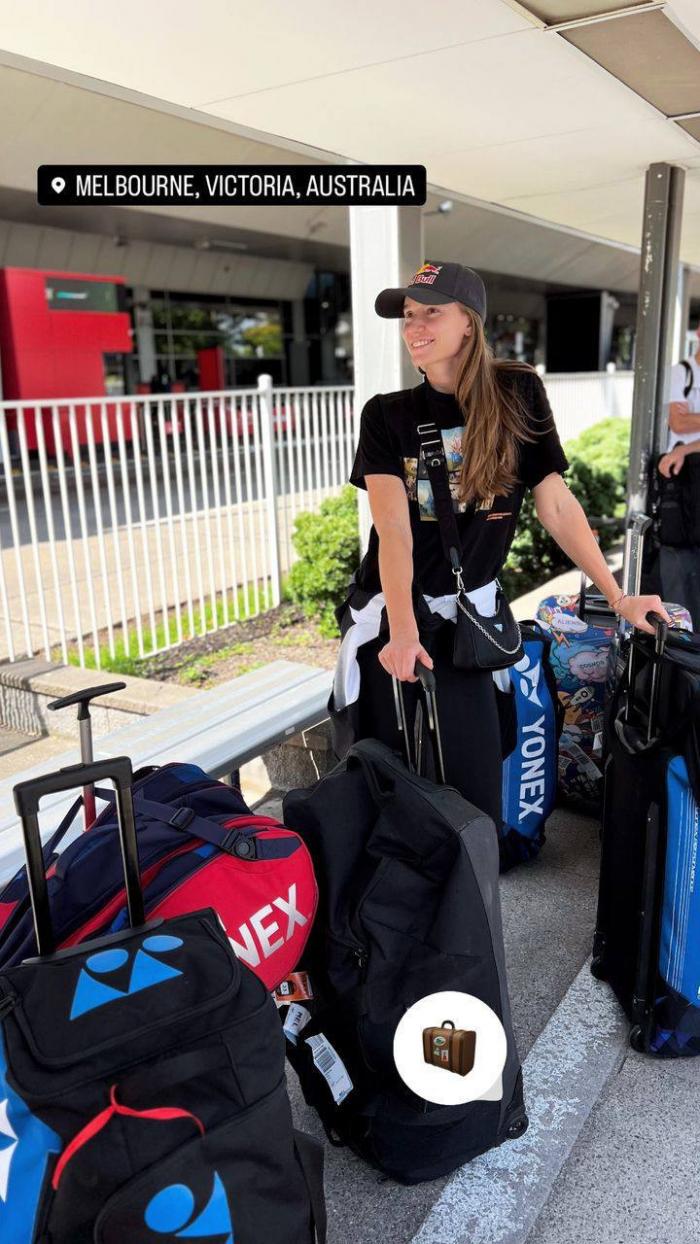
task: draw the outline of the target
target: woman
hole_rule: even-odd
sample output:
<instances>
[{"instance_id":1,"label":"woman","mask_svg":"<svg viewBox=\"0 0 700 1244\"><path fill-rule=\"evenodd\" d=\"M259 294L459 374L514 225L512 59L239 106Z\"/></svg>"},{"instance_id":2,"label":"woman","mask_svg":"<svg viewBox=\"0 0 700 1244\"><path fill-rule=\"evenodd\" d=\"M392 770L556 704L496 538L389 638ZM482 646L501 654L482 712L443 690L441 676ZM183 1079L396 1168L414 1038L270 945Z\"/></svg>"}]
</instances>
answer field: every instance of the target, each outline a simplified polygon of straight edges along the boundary
<instances>
[{"instance_id":1,"label":"woman","mask_svg":"<svg viewBox=\"0 0 700 1244\"><path fill-rule=\"evenodd\" d=\"M532 490L538 519L567 555L590 576L616 612L644 631L653 631L645 616L652 609L670 621L659 596L625 596L615 582L580 506L561 476L567 465L541 379L531 366L494 358L484 336L486 296L482 279L468 267L438 262L423 264L406 288L383 290L374 303L380 317L401 318L403 339L424 380L417 388L372 397L364 409L351 483L367 489L373 521L368 548L339 617L343 634L330 705L337 752L342 755L354 738L376 737L400 749L391 676L403 682L411 730L417 699L415 659L435 670L447 781L499 823L500 819L502 751L497 684L505 691L504 676L455 668L452 657L456 614L455 579L444 551L418 431L421 418L434 421L442 436L461 547L464 586L475 610L485 617L494 615L498 574L506 560L526 487Z\"/></svg>"}]
</instances>

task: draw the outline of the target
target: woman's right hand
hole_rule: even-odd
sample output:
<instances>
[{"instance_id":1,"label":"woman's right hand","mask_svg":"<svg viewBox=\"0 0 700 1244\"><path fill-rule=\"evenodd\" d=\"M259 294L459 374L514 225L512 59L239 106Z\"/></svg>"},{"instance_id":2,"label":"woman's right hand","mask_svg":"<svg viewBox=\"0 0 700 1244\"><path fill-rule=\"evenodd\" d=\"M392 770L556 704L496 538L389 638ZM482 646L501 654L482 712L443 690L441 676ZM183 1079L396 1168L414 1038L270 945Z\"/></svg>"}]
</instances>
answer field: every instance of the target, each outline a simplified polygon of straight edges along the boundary
<instances>
[{"instance_id":1,"label":"woman's right hand","mask_svg":"<svg viewBox=\"0 0 700 1244\"><path fill-rule=\"evenodd\" d=\"M682 449L676 448L661 457L658 464L658 470L665 478L669 478L673 475L677 475L683 467L685 455Z\"/></svg>"},{"instance_id":2,"label":"woman's right hand","mask_svg":"<svg viewBox=\"0 0 700 1244\"><path fill-rule=\"evenodd\" d=\"M401 681L416 682L415 667L417 658L432 671L433 665L433 660L422 645L418 636L392 636L389 641L378 653L379 662L387 672Z\"/></svg>"}]
</instances>

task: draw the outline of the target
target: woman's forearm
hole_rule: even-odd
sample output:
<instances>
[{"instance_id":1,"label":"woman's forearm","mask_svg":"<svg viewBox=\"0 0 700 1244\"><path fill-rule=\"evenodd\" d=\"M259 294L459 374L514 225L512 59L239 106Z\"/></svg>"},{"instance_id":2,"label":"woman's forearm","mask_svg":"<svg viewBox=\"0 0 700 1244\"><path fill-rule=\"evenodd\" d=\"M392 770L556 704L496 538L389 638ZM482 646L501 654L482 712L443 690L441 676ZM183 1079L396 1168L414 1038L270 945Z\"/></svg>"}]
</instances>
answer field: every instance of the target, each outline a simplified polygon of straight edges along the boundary
<instances>
[{"instance_id":1,"label":"woman's forearm","mask_svg":"<svg viewBox=\"0 0 700 1244\"><path fill-rule=\"evenodd\" d=\"M390 630L392 638L407 637L418 637L418 629L412 601L413 560L412 543L399 528L394 529L390 527L382 532L379 541L379 571L382 588L385 598Z\"/></svg>"},{"instance_id":2,"label":"woman's forearm","mask_svg":"<svg viewBox=\"0 0 700 1244\"><path fill-rule=\"evenodd\" d=\"M576 498L569 494L566 505L557 513L540 518L542 524L564 552L596 585L610 603L620 595L620 589L595 538L582 507Z\"/></svg>"}]
</instances>

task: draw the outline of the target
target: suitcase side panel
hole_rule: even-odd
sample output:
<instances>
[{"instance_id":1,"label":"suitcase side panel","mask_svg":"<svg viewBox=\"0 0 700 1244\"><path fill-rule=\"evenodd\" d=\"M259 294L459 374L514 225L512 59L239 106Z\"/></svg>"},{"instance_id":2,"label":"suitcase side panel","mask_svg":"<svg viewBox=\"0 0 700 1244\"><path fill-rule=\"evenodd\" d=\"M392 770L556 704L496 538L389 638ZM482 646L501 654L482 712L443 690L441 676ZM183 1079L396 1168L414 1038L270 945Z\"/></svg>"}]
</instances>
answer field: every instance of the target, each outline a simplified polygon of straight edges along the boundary
<instances>
[{"instance_id":1,"label":"suitcase side panel","mask_svg":"<svg viewBox=\"0 0 700 1244\"><path fill-rule=\"evenodd\" d=\"M475 1032L468 1030L458 1030L454 1035L452 1047L452 1061L451 1070L462 1076L468 1074L472 1069L474 1064L475 1044Z\"/></svg>"}]
</instances>

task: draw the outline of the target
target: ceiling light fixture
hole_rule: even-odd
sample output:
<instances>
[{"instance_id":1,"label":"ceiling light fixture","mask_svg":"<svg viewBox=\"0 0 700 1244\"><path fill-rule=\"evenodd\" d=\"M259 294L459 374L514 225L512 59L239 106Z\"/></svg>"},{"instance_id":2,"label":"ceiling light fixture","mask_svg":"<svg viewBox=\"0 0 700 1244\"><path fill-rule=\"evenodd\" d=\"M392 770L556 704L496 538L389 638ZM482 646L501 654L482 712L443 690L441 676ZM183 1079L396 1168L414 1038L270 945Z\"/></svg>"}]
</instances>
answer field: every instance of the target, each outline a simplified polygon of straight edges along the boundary
<instances>
[{"instance_id":1,"label":"ceiling light fixture","mask_svg":"<svg viewBox=\"0 0 700 1244\"><path fill-rule=\"evenodd\" d=\"M196 238L193 244L194 249L202 251L248 251L248 244L241 242L225 239L211 239L207 237Z\"/></svg>"}]
</instances>

